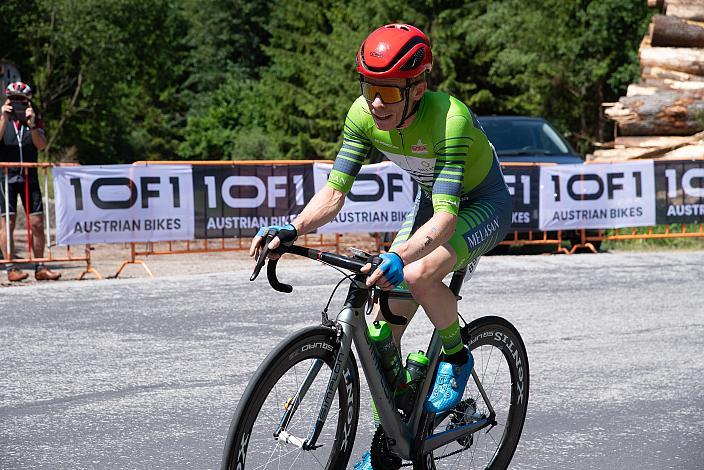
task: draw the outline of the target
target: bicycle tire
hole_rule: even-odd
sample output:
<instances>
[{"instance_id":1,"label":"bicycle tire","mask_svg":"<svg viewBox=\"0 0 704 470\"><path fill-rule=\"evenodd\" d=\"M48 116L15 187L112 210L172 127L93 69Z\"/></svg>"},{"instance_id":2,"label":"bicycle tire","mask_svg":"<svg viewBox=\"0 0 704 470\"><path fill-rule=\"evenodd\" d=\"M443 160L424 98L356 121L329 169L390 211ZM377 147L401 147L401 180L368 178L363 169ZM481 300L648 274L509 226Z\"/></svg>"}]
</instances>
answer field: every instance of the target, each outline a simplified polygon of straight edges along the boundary
<instances>
[{"instance_id":1,"label":"bicycle tire","mask_svg":"<svg viewBox=\"0 0 704 470\"><path fill-rule=\"evenodd\" d=\"M506 469L514 456L522 431L527 410L529 391L529 367L526 349L520 334L511 323L500 317L490 316L477 319L464 326L462 330L463 341L471 350L475 360L474 368L496 412L497 426L488 431L485 429L426 454L413 461L413 470L434 470L479 468L494 470ZM455 415L466 416L467 408L474 406L475 412L488 414L487 408L471 376L464 394L462 403L465 409ZM434 427L431 415L424 415L424 432L426 436L434 430L443 431L450 425L446 420ZM491 396L499 389L511 389L506 407L503 402L504 396ZM500 355L493 355L494 350L501 351ZM497 380L501 380L502 384L495 388ZM495 373L493 362L497 362ZM495 443L496 449L491 450Z\"/></svg>"},{"instance_id":2,"label":"bicycle tire","mask_svg":"<svg viewBox=\"0 0 704 470\"><path fill-rule=\"evenodd\" d=\"M324 364L317 375L315 381L302 401L290 425L303 424L296 436L305 439L316 420L323 397L315 387L320 384L324 395L338 348L334 330L323 327L311 327L292 334L274 349L261 364L248 384L230 424L223 455L221 470L234 470L278 468L283 458L294 463L284 468L344 470L353 448L359 414L359 379L356 361L351 350L342 372L342 377L326 421L326 426L317 443L323 447L308 452L288 443L282 442L273 437L279 419L295 394L298 385L314 360L321 359ZM273 391L275 404L283 405L273 417L259 416ZM299 383L283 383L282 379L293 369ZM263 425L261 436L253 430L260 417L269 421ZM319 454L324 455L327 451L330 455L321 462ZM277 395L284 388L290 395ZM337 414L337 423L331 424ZM262 440L255 444L254 437ZM301 419L308 410L309 415ZM268 454L268 447L274 448ZM260 462L266 458L265 464Z\"/></svg>"}]
</instances>

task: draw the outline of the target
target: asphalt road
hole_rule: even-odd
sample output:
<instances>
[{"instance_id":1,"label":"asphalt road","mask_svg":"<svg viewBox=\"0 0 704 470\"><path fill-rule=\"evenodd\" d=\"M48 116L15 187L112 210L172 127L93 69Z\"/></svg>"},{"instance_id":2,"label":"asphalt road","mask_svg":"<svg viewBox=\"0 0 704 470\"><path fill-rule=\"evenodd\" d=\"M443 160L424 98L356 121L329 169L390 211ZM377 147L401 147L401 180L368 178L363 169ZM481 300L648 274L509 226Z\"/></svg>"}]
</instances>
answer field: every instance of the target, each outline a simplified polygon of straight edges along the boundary
<instances>
[{"instance_id":1,"label":"asphalt road","mask_svg":"<svg viewBox=\"0 0 704 470\"><path fill-rule=\"evenodd\" d=\"M291 331L317 322L322 304L337 277L335 272L306 261L282 266L281 279L295 284L295 292L287 296L271 291L264 279L250 284L248 271L169 278L66 282L0 289L0 469L217 469L229 421L248 380L268 351ZM508 256L483 259L473 280L465 288L459 310L469 317L501 314L517 326L527 345L531 368L531 395L526 423L512 469L704 469L704 252L678 252L560 256ZM413 323L406 337L405 348L424 348L430 325L422 313ZM358 457L369 443L369 411L364 407L353 457Z\"/></svg>"}]
</instances>

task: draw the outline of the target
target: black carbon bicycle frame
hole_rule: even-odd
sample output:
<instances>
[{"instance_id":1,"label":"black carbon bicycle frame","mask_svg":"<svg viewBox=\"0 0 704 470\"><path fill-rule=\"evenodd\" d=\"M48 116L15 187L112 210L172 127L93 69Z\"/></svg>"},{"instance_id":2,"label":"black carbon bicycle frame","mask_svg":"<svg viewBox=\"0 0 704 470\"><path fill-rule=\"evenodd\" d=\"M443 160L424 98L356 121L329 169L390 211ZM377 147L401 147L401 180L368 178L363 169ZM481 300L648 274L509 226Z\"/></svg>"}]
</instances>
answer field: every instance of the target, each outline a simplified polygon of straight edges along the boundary
<instances>
[{"instance_id":1,"label":"black carbon bicycle frame","mask_svg":"<svg viewBox=\"0 0 704 470\"><path fill-rule=\"evenodd\" d=\"M339 345L326 391L314 429L305 440L286 434L285 429L322 366L322 360L316 360L309 369L305 379L298 390L294 401L282 416L279 427L274 435L278 438L307 450L314 449L330 409L341 379L343 370L354 343L374 402L391 451L406 460L416 459L438 448L495 423L495 413L476 373L472 370L472 376L489 411L490 415L463 426L424 437L421 425L429 415L423 411L424 400L419 397L426 397L433 380L441 349L439 334L434 330L427 349L429 363L427 375L418 392L416 402L408 420L404 421L395 406L393 392L386 380L381 363L374 351L368 332L365 316L365 306L369 298L369 290L365 283L365 276L357 275L352 282L344 306L334 321L338 331ZM463 280L465 271L454 272L450 286L453 293L457 296ZM412 300L411 294L390 292L389 298ZM447 413L433 417L435 423L439 423L446 417Z\"/></svg>"}]
</instances>

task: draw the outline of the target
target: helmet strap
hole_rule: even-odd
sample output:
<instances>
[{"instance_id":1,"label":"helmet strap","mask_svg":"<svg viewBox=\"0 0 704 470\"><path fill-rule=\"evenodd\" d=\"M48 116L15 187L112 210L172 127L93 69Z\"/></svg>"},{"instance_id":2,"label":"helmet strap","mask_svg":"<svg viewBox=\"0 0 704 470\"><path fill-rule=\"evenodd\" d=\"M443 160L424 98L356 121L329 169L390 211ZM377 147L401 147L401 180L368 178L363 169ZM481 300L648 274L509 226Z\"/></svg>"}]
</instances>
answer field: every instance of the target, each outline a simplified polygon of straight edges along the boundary
<instances>
[{"instance_id":1,"label":"helmet strap","mask_svg":"<svg viewBox=\"0 0 704 470\"><path fill-rule=\"evenodd\" d=\"M420 104L420 100L417 100L414 104L412 109L408 112L409 99L411 87L416 83L409 84L410 79L407 79L407 85L404 90L404 107L401 119L399 123L396 127L396 129L400 129L408 119L414 115L417 111Z\"/></svg>"}]
</instances>

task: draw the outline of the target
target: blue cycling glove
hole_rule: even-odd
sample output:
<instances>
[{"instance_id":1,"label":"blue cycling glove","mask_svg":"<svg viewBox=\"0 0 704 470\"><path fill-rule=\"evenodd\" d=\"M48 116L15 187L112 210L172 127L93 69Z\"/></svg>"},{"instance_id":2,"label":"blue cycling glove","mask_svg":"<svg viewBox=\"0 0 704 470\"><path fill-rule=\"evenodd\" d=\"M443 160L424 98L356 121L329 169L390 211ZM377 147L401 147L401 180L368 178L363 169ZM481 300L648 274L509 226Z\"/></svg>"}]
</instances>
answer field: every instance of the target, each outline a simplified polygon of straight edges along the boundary
<instances>
[{"instance_id":1,"label":"blue cycling glove","mask_svg":"<svg viewBox=\"0 0 704 470\"><path fill-rule=\"evenodd\" d=\"M403 271L404 263L400 256L393 252L380 254L379 256L383 261L379 266L380 269L389 283L394 287L396 287L403 282L404 278Z\"/></svg>"},{"instance_id":2,"label":"blue cycling glove","mask_svg":"<svg viewBox=\"0 0 704 470\"><path fill-rule=\"evenodd\" d=\"M274 225L270 226L260 227L256 235L259 236L265 236L268 231L272 229L277 230L276 236L278 236L281 242L280 246L273 252L281 253L285 252L287 247L290 247L295 241L298 235L297 230L292 224L288 224L283 226Z\"/></svg>"}]
</instances>

